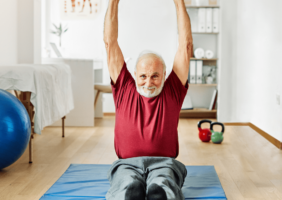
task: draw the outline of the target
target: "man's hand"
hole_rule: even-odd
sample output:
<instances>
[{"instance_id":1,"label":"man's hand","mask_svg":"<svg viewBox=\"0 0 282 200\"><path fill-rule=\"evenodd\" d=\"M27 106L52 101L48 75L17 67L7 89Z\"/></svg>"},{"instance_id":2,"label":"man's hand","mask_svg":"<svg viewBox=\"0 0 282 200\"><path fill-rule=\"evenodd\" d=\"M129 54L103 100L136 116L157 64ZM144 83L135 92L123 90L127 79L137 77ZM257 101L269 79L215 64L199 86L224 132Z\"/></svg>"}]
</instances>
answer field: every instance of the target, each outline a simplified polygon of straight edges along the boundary
<instances>
[{"instance_id":1,"label":"man's hand","mask_svg":"<svg viewBox=\"0 0 282 200\"><path fill-rule=\"evenodd\" d=\"M104 40L107 53L107 57L109 72L112 80L115 84L119 75L124 63L124 58L120 48L117 41L118 37L118 8L119 0L109 0L109 4L107 12L105 17L104 30Z\"/></svg>"},{"instance_id":2,"label":"man's hand","mask_svg":"<svg viewBox=\"0 0 282 200\"><path fill-rule=\"evenodd\" d=\"M191 28L190 19L186 10L184 0L174 0L175 5L177 14L178 27L179 37L179 46L174 60L173 69L176 74L184 86L186 82L187 82L189 69L190 59L193 49L192 50L193 42Z\"/></svg>"}]
</instances>

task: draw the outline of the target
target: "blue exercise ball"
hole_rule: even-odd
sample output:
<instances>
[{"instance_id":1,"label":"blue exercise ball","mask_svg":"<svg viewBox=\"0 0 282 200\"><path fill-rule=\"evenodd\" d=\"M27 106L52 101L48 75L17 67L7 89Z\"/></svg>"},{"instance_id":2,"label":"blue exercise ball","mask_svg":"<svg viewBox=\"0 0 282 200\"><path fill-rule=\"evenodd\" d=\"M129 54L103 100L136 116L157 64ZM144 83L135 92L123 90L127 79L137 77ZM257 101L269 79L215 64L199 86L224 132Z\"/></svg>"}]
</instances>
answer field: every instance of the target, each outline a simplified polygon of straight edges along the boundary
<instances>
[{"instance_id":1,"label":"blue exercise ball","mask_svg":"<svg viewBox=\"0 0 282 200\"><path fill-rule=\"evenodd\" d=\"M0 169L7 167L12 164L19 159L26 149L28 145L30 139L31 133L31 124L29 116L26 109L20 101L14 96L8 92L0 89Z\"/></svg>"}]
</instances>

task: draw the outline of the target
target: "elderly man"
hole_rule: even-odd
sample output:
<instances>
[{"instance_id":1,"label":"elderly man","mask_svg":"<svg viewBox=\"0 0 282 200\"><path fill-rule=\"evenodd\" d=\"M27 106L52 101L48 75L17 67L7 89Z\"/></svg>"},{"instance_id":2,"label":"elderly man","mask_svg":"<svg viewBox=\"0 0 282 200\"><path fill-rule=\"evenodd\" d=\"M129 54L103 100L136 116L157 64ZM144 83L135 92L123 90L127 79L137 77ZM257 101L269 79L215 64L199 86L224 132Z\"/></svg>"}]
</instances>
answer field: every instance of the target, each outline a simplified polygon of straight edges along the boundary
<instances>
[{"instance_id":1,"label":"elderly man","mask_svg":"<svg viewBox=\"0 0 282 200\"><path fill-rule=\"evenodd\" d=\"M192 40L190 20L185 7L184 0L174 0L175 5L177 12L179 35L179 46L175 58L172 72L165 81L166 69L164 60L158 54L151 52L143 52L138 58L134 74L135 81L127 69L122 52L117 41L118 35L118 8L119 0L109 0L109 5L105 19L104 40L108 57L108 63L116 111L115 138L115 147L116 153L119 158L112 166L108 174L108 178L110 182L111 186L106 196L107 200L167 200L180 200L184 199L181 189L183 185L184 179L187 173L184 165L175 159L178 155L179 148L178 143L178 134L177 129L181 107L188 89L188 85L187 81L192 44Z\"/></svg>"}]
</instances>

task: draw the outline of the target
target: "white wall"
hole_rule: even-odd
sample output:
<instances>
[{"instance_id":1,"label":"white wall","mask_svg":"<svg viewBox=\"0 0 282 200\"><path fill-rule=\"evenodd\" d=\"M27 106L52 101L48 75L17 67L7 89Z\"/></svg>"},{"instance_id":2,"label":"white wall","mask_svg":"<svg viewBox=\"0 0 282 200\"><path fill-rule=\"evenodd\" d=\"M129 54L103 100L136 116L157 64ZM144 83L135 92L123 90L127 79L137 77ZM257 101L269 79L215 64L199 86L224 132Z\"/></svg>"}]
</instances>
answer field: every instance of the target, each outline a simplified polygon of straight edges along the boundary
<instances>
[{"instance_id":1,"label":"white wall","mask_svg":"<svg viewBox=\"0 0 282 200\"><path fill-rule=\"evenodd\" d=\"M1 28L0 37L0 65L9 64L16 64L17 62L17 23L17 0L10 0L6 1L1 1L0 12L0 24Z\"/></svg>"},{"instance_id":2,"label":"white wall","mask_svg":"<svg viewBox=\"0 0 282 200\"><path fill-rule=\"evenodd\" d=\"M242 121L246 119L242 116L248 115L249 121L281 141L282 141L282 106L276 104L276 94L282 95L282 81L281 77L282 73L281 55L282 49L282 21L281 23L282 15L281 9L282 7L282 0L272 0L268 1L260 0L238 0L238 28L237 32L238 36L238 54L237 69L236 73L238 86L236 92L238 108L236 115L241 117Z\"/></svg>"},{"instance_id":3,"label":"white wall","mask_svg":"<svg viewBox=\"0 0 282 200\"><path fill-rule=\"evenodd\" d=\"M18 49L17 47L18 55L18 63L33 63L33 58L34 48L33 44L34 32L33 33L34 27L33 19L34 15L33 4L33 0L26 0L22 1L18 1L17 16L18 14L18 40L17 38L18 44Z\"/></svg>"},{"instance_id":4,"label":"white wall","mask_svg":"<svg viewBox=\"0 0 282 200\"><path fill-rule=\"evenodd\" d=\"M93 20L62 20L60 14L60 0L49 0L49 4L51 12L51 19L50 21L46 19L46 22L51 24L46 26L46 36L49 42L53 42L59 45L58 37L53 34L49 34L51 29L55 30L53 24L59 25L61 23L68 27L68 31L63 35L62 40L62 49L65 57L90 59L103 57L103 50L104 46L103 41L103 30L104 14L106 7L107 1L102 0L101 9L101 13ZM84 5L88 7L88 4ZM47 12L46 15L50 15Z\"/></svg>"},{"instance_id":5,"label":"white wall","mask_svg":"<svg viewBox=\"0 0 282 200\"><path fill-rule=\"evenodd\" d=\"M42 0L18 0L17 7L17 25L18 23L17 30L17 59L18 63L34 63L41 64L41 6Z\"/></svg>"},{"instance_id":6,"label":"white wall","mask_svg":"<svg viewBox=\"0 0 282 200\"><path fill-rule=\"evenodd\" d=\"M234 101L235 97L235 93L233 91L236 86L235 82L236 78L234 71L236 68L237 64L237 1L229 0L221 1L221 9L220 7L221 15L220 17L221 21L220 32L219 36L220 40L219 42L220 48L218 66L219 70L218 73L219 79L218 90L219 94L218 103L218 121L229 122L236 121L233 112L236 111L236 104Z\"/></svg>"},{"instance_id":7,"label":"white wall","mask_svg":"<svg viewBox=\"0 0 282 200\"><path fill-rule=\"evenodd\" d=\"M282 81L281 76L282 72L282 68L280 59L282 50L282 25L281 21L282 17L282 0L272 0L268 1L260 0L238 0L235 2L230 0L221 9L227 9L223 11L223 21L225 28L222 43L223 60L222 61L222 78L220 95L222 99L220 120L226 121L243 122L250 122L257 126L277 139L282 141L282 106L276 104L276 94L282 95ZM236 11L236 17L233 16Z\"/></svg>"}]
</instances>

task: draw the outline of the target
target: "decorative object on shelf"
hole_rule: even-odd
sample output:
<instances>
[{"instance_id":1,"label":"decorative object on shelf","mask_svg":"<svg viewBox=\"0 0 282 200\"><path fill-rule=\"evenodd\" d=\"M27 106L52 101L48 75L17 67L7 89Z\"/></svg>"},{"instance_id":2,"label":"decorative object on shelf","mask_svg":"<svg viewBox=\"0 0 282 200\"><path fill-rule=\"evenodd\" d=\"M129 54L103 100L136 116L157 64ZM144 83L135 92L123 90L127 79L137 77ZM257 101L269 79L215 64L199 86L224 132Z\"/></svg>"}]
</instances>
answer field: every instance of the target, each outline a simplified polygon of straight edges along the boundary
<instances>
[{"instance_id":1,"label":"decorative object on shelf","mask_svg":"<svg viewBox=\"0 0 282 200\"><path fill-rule=\"evenodd\" d=\"M197 48L197 50L196 48L194 52L195 58L200 59L204 58L205 54L205 53L204 49L201 48Z\"/></svg>"},{"instance_id":2,"label":"decorative object on shelf","mask_svg":"<svg viewBox=\"0 0 282 200\"><path fill-rule=\"evenodd\" d=\"M216 69L217 68L213 67L211 69L211 76L213 77L213 81L216 82Z\"/></svg>"},{"instance_id":3,"label":"decorative object on shelf","mask_svg":"<svg viewBox=\"0 0 282 200\"><path fill-rule=\"evenodd\" d=\"M212 121L205 119L206 120L202 120L198 122L199 137L202 142L210 142L211 138L211 133L210 128L202 129L202 127L201 127L203 123L209 123L211 127L211 125Z\"/></svg>"},{"instance_id":4,"label":"decorative object on shelf","mask_svg":"<svg viewBox=\"0 0 282 200\"><path fill-rule=\"evenodd\" d=\"M216 6L214 5L218 5L217 2L217 0L209 0L209 5Z\"/></svg>"},{"instance_id":5,"label":"decorative object on shelf","mask_svg":"<svg viewBox=\"0 0 282 200\"><path fill-rule=\"evenodd\" d=\"M94 19L100 14L101 10L101 0L60 0L61 6L61 16L62 20L77 20Z\"/></svg>"},{"instance_id":6,"label":"decorative object on shelf","mask_svg":"<svg viewBox=\"0 0 282 200\"><path fill-rule=\"evenodd\" d=\"M205 65L204 67L203 65L203 76L206 84L211 84L216 83L216 66L209 66Z\"/></svg>"},{"instance_id":7,"label":"decorative object on shelf","mask_svg":"<svg viewBox=\"0 0 282 200\"><path fill-rule=\"evenodd\" d=\"M213 82L213 77L211 76L206 76L205 80L206 78L206 84L212 84Z\"/></svg>"},{"instance_id":8,"label":"decorative object on shelf","mask_svg":"<svg viewBox=\"0 0 282 200\"><path fill-rule=\"evenodd\" d=\"M209 50L206 50L205 52L205 56L207 59L211 59L215 56L214 55L213 51Z\"/></svg>"},{"instance_id":9,"label":"decorative object on shelf","mask_svg":"<svg viewBox=\"0 0 282 200\"><path fill-rule=\"evenodd\" d=\"M213 122L211 125L210 129L212 134L211 137L212 142L215 144L221 144L224 138L223 136L224 130L224 125L222 123L218 122ZM221 132L217 132L213 130L213 126L216 125L220 125L222 128Z\"/></svg>"},{"instance_id":10,"label":"decorative object on shelf","mask_svg":"<svg viewBox=\"0 0 282 200\"><path fill-rule=\"evenodd\" d=\"M62 36L66 31L67 33L68 29L67 27L63 28L61 23L60 22L59 26L56 26L54 23L53 25L55 29L55 31L51 30L51 33L54 34L59 37L59 46L61 47Z\"/></svg>"},{"instance_id":11,"label":"decorative object on shelf","mask_svg":"<svg viewBox=\"0 0 282 200\"><path fill-rule=\"evenodd\" d=\"M184 0L185 5L192 5L192 0Z\"/></svg>"}]
</instances>

